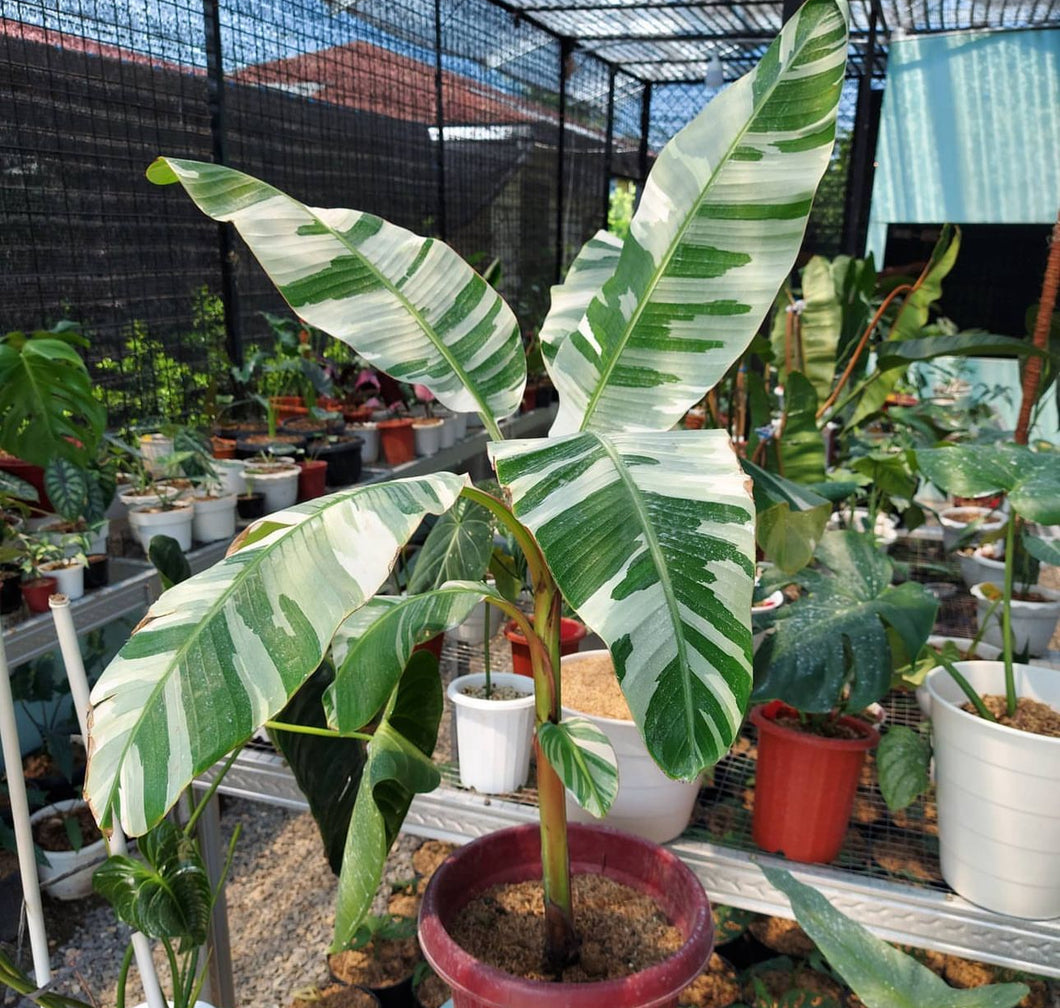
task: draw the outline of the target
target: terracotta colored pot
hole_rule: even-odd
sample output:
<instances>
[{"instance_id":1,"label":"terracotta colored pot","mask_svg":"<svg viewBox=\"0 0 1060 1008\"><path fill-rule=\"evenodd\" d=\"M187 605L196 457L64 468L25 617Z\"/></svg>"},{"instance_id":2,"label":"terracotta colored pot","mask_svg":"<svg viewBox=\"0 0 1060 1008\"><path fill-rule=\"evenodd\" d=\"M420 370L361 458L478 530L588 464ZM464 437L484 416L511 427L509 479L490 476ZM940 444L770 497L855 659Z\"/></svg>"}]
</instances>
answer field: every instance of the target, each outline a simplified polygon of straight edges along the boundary
<instances>
[{"instance_id":1,"label":"terracotta colored pot","mask_svg":"<svg viewBox=\"0 0 1060 1008\"><path fill-rule=\"evenodd\" d=\"M214 458L221 459L235 459L236 444L236 440L213 436L211 439L212 453Z\"/></svg>"},{"instance_id":2,"label":"terracotta colored pot","mask_svg":"<svg viewBox=\"0 0 1060 1008\"><path fill-rule=\"evenodd\" d=\"M526 638L518 628L514 621L509 621L504 628L504 633L511 645L513 670L517 675L532 676L532 668L529 645ZM560 629L560 656L572 654L579 649L581 640L587 635L586 627L577 620L562 617Z\"/></svg>"},{"instance_id":3,"label":"terracotta colored pot","mask_svg":"<svg viewBox=\"0 0 1060 1008\"><path fill-rule=\"evenodd\" d=\"M454 1008L505 1005L514 1008L626 1008L676 1005L679 993L694 979L709 958L713 944L713 924L709 902L694 874L673 852L645 840L606 827L570 825L569 832L572 871L577 874L597 872L651 896L684 937L684 945L659 964L620 979L590 983L557 983L519 978L478 961L453 941L446 930L452 918L472 899L492 885L540 878L540 829L536 823L495 831L455 850L437 870L426 887L419 919L419 939L426 959L452 990Z\"/></svg>"},{"instance_id":4,"label":"terracotta colored pot","mask_svg":"<svg viewBox=\"0 0 1060 1008\"><path fill-rule=\"evenodd\" d=\"M415 458L415 444L411 417L379 421L377 425L380 438L380 447L385 460L391 466L399 465L411 461Z\"/></svg>"},{"instance_id":5,"label":"terracotta colored pot","mask_svg":"<svg viewBox=\"0 0 1060 1008\"><path fill-rule=\"evenodd\" d=\"M845 836L865 754L879 742L878 730L858 718L842 717L839 722L858 734L854 739L826 738L777 724L775 718L784 713L794 714L793 709L777 700L751 709L750 718L758 731L758 756L755 779L752 839L764 851L782 853L793 861L827 863L836 858Z\"/></svg>"},{"instance_id":6,"label":"terracotta colored pot","mask_svg":"<svg viewBox=\"0 0 1060 1008\"><path fill-rule=\"evenodd\" d=\"M325 491L327 468L327 462L309 459L298 463L300 471L298 481L298 502L310 500L323 495Z\"/></svg>"},{"instance_id":7,"label":"terracotta colored pot","mask_svg":"<svg viewBox=\"0 0 1060 1008\"><path fill-rule=\"evenodd\" d=\"M57 591L57 580L53 577L41 577L22 583L21 590L24 601L31 612L42 613L50 611L48 601L50 596Z\"/></svg>"}]
</instances>

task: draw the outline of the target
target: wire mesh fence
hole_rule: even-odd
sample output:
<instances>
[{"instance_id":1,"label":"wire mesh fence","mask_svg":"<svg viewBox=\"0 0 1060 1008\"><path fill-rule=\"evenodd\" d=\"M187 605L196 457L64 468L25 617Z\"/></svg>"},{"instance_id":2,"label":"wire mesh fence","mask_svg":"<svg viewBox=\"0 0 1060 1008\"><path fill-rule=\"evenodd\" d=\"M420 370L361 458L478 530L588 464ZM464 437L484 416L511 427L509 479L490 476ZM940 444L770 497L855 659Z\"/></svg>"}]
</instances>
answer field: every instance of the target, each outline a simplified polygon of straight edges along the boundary
<instances>
[{"instance_id":1,"label":"wire mesh fence","mask_svg":"<svg viewBox=\"0 0 1060 1008\"><path fill-rule=\"evenodd\" d=\"M80 322L90 341L89 362L114 428L180 418L203 423L243 352L273 340L264 312L287 312L275 290L238 239L201 215L181 193L151 186L143 171L158 154L224 161L317 206L352 206L448 242L481 269L496 261L500 287L528 333L538 326L548 306L549 291L583 242L606 222L612 178L642 180L652 156L703 102L702 87L647 84L487 0L148 0L135 5L109 0L7 0L0 22L0 88L8 113L0 123L0 207L7 230L0 255L0 323L4 330L39 328L67 318Z\"/></svg>"}]
</instances>

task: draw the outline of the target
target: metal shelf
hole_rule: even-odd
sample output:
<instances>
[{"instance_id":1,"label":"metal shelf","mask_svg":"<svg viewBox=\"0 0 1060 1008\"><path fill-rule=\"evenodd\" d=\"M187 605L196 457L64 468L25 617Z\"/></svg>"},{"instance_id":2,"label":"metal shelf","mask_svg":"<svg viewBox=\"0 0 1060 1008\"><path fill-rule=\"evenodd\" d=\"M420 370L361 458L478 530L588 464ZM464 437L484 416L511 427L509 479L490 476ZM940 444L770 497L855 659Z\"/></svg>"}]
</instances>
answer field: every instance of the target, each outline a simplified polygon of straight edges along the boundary
<instances>
[{"instance_id":1,"label":"metal shelf","mask_svg":"<svg viewBox=\"0 0 1060 1008\"><path fill-rule=\"evenodd\" d=\"M702 840L681 837L668 845L694 870L711 898L718 903L791 918L789 902L767 882L758 864L782 866L804 882L820 890L834 905L885 939L1054 977L1060 977L1060 920L1037 922L997 915L969 903L955 894L866 877L829 866L796 864L774 856L738 850ZM486 796L444 784L433 792L415 797L402 831L425 838L462 843L503 827L536 821L537 811L533 804ZM308 808L281 756L271 752L246 750L238 758L220 788L221 792L299 810Z\"/></svg>"}]
</instances>

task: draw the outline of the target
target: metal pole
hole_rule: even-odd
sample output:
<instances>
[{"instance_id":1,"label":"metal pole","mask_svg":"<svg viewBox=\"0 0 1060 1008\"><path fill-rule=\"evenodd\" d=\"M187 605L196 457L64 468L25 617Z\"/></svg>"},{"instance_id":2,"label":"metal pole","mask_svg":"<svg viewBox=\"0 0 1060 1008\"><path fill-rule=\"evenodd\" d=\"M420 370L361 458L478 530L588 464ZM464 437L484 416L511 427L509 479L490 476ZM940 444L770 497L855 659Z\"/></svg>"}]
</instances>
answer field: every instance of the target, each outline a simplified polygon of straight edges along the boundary
<instances>
[{"instance_id":1,"label":"metal pole","mask_svg":"<svg viewBox=\"0 0 1060 1008\"><path fill-rule=\"evenodd\" d=\"M603 173L603 228L607 229L609 216L613 159L614 137L614 120L615 86L617 73L616 68L612 66L609 71L609 80L606 119L606 134Z\"/></svg>"},{"instance_id":2,"label":"metal pole","mask_svg":"<svg viewBox=\"0 0 1060 1008\"><path fill-rule=\"evenodd\" d=\"M435 31L435 91L437 139L435 153L437 192L437 220L436 233L443 241L447 240L445 157L444 129L445 125L443 82L442 51L443 42L441 0L435 0L434 5Z\"/></svg>"},{"instance_id":3,"label":"metal pole","mask_svg":"<svg viewBox=\"0 0 1060 1008\"><path fill-rule=\"evenodd\" d=\"M0 637L0 743L7 772L9 797L17 850L34 970L34 979L40 988L51 982L50 961L35 856L24 777L21 772L22 757L5 648Z\"/></svg>"},{"instance_id":4,"label":"metal pole","mask_svg":"<svg viewBox=\"0 0 1060 1008\"><path fill-rule=\"evenodd\" d=\"M224 73L218 0L203 0L204 39L207 62L207 94L213 159L216 164L226 164L224 137ZM218 247L220 260L221 292L225 318L226 348L230 359L237 367L243 364L243 348L238 299L238 290L234 267L237 260L234 231L231 224L219 223L218 228Z\"/></svg>"},{"instance_id":5,"label":"metal pole","mask_svg":"<svg viewBox=\"0 0 1060 1008\"><path fill-rule=\"evenodd\" d=\"M210 990L210 1003L230 1007L236 1004L232 967L231 945L225 891L221 886L211 915L207 946L211 951L208 963L208 979ZM196 825L197 836L211 887L216 890L220 885L226 854L220 827L219 798L216 792L209 800Z\"/></svg>"},{"instance_id":6,"label":"metal pole","mask_svg":"<svg viewBox=\"0 0 1060 1008\"><path fill-rule=\"evenodd\" d=\"M870 17L867 45L859 82L855 124L851 141L844 211L843 248L848 255L861 256L864 252L867 210L871 199L871 186L874 175L873 160L880 104L874 95L871 86L872 76L876 55L877 26L878 22L877 5L873 4Z\"/></svg>"},{"instance_id":7,"label":"metal pole","mask_svg":"<svg viewBox=\"0 0 1060 1008\"><path fill-rule=\"evenodd\" d=\"M556 238L554 279L557 284L561 282L565 263L564 224L565 207L564 190L564 172L566 137L566 117L568 62L573 52L573 41L565 37L560 39L559 65L558 128L556 186L556 214L555 218Z\"/></svg>"},{"instance_id":8,"label":"metal pole","mask_svg":"<svg viewBox=\"0 0 1060 1008\"><path fill-rule=\"evenodd\" d=\"M652 83L645 82L642 96L641 117L641 131L638 158L639 183L637 197L638 204L649 172L649 137L651 117Z\"/></svg>"},{"instance_id":9,"label":"metal pole","mask_svg":"<svg viewBox=\"0 0 1060 1008\"><path fill-rule=\"evenodd\" d=\"M52 594L49 599L49 604L80 730L87 746L88 736L88 714L90 707L90 692L68 598L61 594ZM148 1008L166 1008L166 1003L160 987L152 956L151 946L146 936L135 931L130 938ZM123 830L118 822L114 822L111 835L106 844L109 854L127 855L127 847Z\"/></svg>"}]
</instances>

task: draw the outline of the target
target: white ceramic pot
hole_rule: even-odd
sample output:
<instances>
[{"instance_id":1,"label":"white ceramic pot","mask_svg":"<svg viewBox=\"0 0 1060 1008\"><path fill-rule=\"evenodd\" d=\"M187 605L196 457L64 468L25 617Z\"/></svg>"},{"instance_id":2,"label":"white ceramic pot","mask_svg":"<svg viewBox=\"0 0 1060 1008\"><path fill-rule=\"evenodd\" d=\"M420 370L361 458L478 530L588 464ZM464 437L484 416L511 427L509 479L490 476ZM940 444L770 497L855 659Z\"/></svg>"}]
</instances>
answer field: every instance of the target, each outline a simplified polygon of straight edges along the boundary
<instances>
[{"instance_id":1,"label":"white ceramic pot","mask_svg":"<svg viewBox=\"0 0 1060 1008\"><path fill-rule=\"evenodd\" d=\"M564 716L579 716L587 718L606 735L617 758L619 780L618 793L608 813L601 819L597 819L580 807L568 792L566 801L568 820L581 823L599 823L638 835L657 843L664 843L680 835L688 825L699 791L699 782L674 781L661 771L650 755L635 722L596 716L564 707ZM561 668L567 669L579 662L609 653L605 650L580 652L561 658Z\"/></svg>"},{"instance_id":2,"label":"white ceramic pot","mask_svg":"<svg viewBox=\"0 0 1060 1008\"><path fill-rule=\"evenodd\" d=\"M161 464L161 460L174 452L174 438L157 433L142 435L139 440L140 454L144 461L145 467L152 476L157 477L164 475L164 468Z\"/></svg>"},{"instance_id":3,"label":"white ceramic pot","mask_svg":"<svg viewBox=\"0 0 1060 1008\"><path fill-rule=\"evenodd\" d=\"M475 606L462 623L446 632L451 638L469 645L482 645L484 638L485 620L489 619L489 634L491 639L499 632L504 616L500 609L483 602Z\"/></svg>"},{"instance_id":4,"label":"white ceramic pot","mask_svg":"<svg viewBox=\"0 0 1060 1008\"><path fill-rule=\"evenodd\" d=\"M975 539L979 539L984 535L1000 531L1005 525L1005 517L988 508L968 505L962 505L943 509L938 516L942 528L944 549L948 552L956 548L958 541L972 523L976 523Z\"/></svg>"},{"instance_id":5,"label":"white ceramic pot","mask_svg":"<svg viewBox=\"0 0 1060 1008\"><path fill-rule=\"evenodd\" d=\"M240 495L246 492L244 473L245 461L236 459L214 459L212 463L218 479L222 493Z\"/></svg>"},{"instance_id":6,"label":"white ceramic pot","mask_svg":"<svg viewBox=\"0 0 1060 1008\"><path fill-rule=\"evenodd\" d=\"M992 723L962 710L966 697L943 668L930 671L925 681L931 697L941 869L944 879L961 896L992 911L1032 919L1060 917L1060 739L1035 735ZM1060 677L1054 669L1018 664L1014 666L1017 695L1037 699L1060 711ZM1004 665L1000 662L959 662L956 667L979 694L1004 694Z\"/></svg>"},{"instance_id":7,"label":"white ceramic pot","mask_svg":"<svg viewBox=\"0 0 1060 1008\"><path fill-rule=\"evenodd\" d=\"M192 525L192 536L195 541L205 543L234 538L235 533L236 517L236 493L229 493L219 496L197 496L194 501L194 509Z\"/></svg>"},{"instance_id":8,"label":"white ceramic pot","mask_svg":"<svg viewBox=\"0 0 1060 1008\"><path fill-rule=\"evenodd\" d=\"M413 421L412 425L416 455L423 457L435 455L441 449L444 421L438 417Z\"/></svg>"},{"instance_id":9,"label":"white ceramic pot","mask_svg":"<svg viewBox=\"0 0 1060 1008\"><path fill-rule=\"evenodd\" d=\"M47 563L41 565L41 571L47 576L55 578L57 583L56 592L64 595L71 601L81 598L84 594L84 574L87 564L84 560L68 565L61 565L57 563Z\"/></svg>"},{"instance_id":10,"label":"white ceramic pot","mask_svg":"<svg viewBox=\"0 0 1060 1008\"><path fill-rule=\"evenodd\" d=\"M347 424L347 433L354 433L362 438L361 459L363 464L371 464L377 462L379 455L379 436L377 424L373 422Z\"/></svg>"},{"instance_id":11,"label":"white ceramic pot","mask_svg":"<svg viewBox=\"0 0 1060 1008\"><path fill-rule=\"evenodd\" d=\"M926 643L933 647L941 649L946 643L952 643L963 653L968 653L974 641L970 638L954 637L942 635L930 635ZM917 687L915 693L918 704L925 718L931 716L931 698L925 682ZM1001 654L1000 648L980 641L976 646L975 655L980 659L989 661L997 659Z\"/></svg>"},{"instance_id":12,"label":"white ceramic pot","mask_svg":"<svg viewBox=\"0 0 1060 1008\"><path fill-rule=\"evenodd\" d=\"M192 542L192 525L194 510L193 503L186 501L175 501L169 510L156 509L158 504L132 508L129 513L129 524L138 539L145 554L149 552L150 540L157 535L167 535L176 540L182 551L190 550Z\"/></svg>"},{"instance_id":13,"label":"white ceramic pot","mask_svg":"<svg viewBox=\"0 0 1060 1008\"><path fill-rule=\"evenodd\" d=\"M72 900L86 897L92 893L92 875L96 867L106 856L104 840L100 839L84 846L79 851L44 851L48 864L37 863L40 884L53 898L61 900ZM30 815L31 825L60 812L67 812L86 803L77 799L69 799L45 807Z\"/></svg>"},{"instance_id":14,"label":"white ceramic pot","mask_svg":"<svg viewBox=\"0 0 1060 1008\"><path fill-rule=\"evenodd\" d=\"M524 695L512 700L489 700L468 696L461 691L466 687L482 686L486 680L483 673L461 676L451 681L446 694L454 708L461 784L487 794L510 793L525 784L528 774L534 722L533 681L524 676L506 672L496 672L491 675L493 685L514 688Z\"/></svg>"},{"instance_id":15,"label":"white ceramic pot","mask_svg":"<svg viewBox=\"0 0 1060 1008\"><path fill-rule=\"evenodd\" d=\"M245 477L252 483L254 491L262 493L266 499L264 505L266 514L285 509L294 505L297 499L299 469L294 463L272 471L261 469L254 465L246 465L245 470Z\"/></svg>"},{"instance_id":16,"label":"white ceramic pot","mask_svg":"<svg viewBox=\"0 0 1060 1008\"><path fill-rule=\"evenodd\" d=\"M1047 600L1041 602L1012 599L1011 616L1014 653L1026 652L1035 657L1044 655L1060 618L1060 591L1035 584L1033 591ZM1003 647L1002 628L1002 605L998 604L989 618L982 636L983 640L999 648ZM981 627L994 603L982 590L982 584L972 585L971 593L976 599L978 623Z\"/></svg>"}]
</instances>

